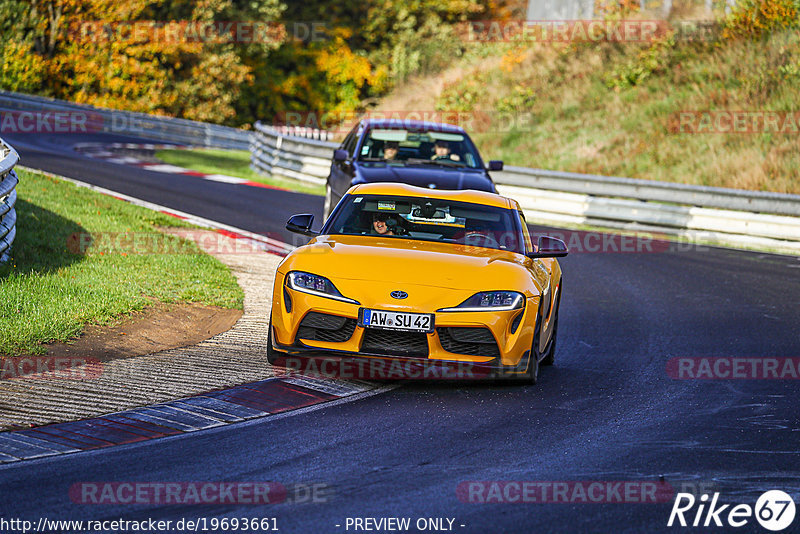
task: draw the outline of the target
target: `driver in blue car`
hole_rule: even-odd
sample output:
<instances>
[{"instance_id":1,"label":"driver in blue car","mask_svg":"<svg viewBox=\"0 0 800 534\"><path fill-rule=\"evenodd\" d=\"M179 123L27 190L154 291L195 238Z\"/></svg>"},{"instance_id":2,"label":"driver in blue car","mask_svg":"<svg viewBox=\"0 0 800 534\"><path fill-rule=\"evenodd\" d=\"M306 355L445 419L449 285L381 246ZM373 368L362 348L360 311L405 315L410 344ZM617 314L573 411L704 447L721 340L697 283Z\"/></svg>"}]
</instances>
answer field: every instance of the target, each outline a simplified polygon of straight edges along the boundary
<instances>
[{"instance_id":1,"label":"driver in blue car","mask_svg":"<svg viewBox=\"0 0 800 534\"><path fill-rule=\"evenodd\" d=\"M398 153L399 147L399 143L396 141L387 141L384 146L383 152L383 159L388 161L395 160Z\"/></svg>"},{"instance_id":2,"label":"driver in blue car","mask_svg":"<svg viewBox=\"0 0 800 534\"><path fill-rule=\"evenodd\" d=\"M451 150L448 142L444 140L436 140L434 147L434 153L431 159L435 161L438 160L445 160L460 161L460 157L456 154L451 153Z\"/></svg>"}]
</instances>

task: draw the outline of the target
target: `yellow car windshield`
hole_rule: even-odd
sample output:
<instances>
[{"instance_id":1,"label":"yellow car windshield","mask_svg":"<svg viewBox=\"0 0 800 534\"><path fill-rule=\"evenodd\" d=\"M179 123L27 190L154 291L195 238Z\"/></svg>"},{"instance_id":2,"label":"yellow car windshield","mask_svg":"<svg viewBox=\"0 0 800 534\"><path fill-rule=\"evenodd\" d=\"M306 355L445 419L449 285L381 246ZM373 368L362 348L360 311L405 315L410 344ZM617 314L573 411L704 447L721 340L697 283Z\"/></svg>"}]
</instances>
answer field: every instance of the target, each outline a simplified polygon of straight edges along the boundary
<instances>
[{"instance_id":1,"label":"yellow car windshield","mask_svg":"<svg viewBox=\"0 0 800 534\"><path fill-rule=\"evenodd\" d=\"M351 195L344 198L344 202L327 224L325 232L332 235L369 235L460 244L524 253L521 229L516 212L509 209L433 198L371 195Z\"/></svg>"}]
</instances>

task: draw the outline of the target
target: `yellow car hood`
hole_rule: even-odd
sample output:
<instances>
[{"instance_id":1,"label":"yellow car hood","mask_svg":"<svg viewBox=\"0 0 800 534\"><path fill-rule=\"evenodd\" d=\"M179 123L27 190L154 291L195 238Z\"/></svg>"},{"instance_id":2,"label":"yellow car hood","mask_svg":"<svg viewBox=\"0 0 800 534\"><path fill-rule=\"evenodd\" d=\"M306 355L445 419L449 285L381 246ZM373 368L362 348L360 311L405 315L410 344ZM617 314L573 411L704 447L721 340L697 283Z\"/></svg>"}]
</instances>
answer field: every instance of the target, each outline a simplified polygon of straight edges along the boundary
<instances>
[{"instance_id":1,"label":"yellow car hood","mask_svg":"<svg viewBox=\"0 0 800 534\"><path fill-rule=\"evenodd\" d=\"M285 274L296 269L327 277L336 285L337 280L378 282L382 285L388 283L399 288L403 284L465 290L514 290L537 294L539 290L524 263L532 261L522 255L505 251L472 246L371 236L320 236L290 254L279 267L279 272Z\"/></svg>"}]
</instances>

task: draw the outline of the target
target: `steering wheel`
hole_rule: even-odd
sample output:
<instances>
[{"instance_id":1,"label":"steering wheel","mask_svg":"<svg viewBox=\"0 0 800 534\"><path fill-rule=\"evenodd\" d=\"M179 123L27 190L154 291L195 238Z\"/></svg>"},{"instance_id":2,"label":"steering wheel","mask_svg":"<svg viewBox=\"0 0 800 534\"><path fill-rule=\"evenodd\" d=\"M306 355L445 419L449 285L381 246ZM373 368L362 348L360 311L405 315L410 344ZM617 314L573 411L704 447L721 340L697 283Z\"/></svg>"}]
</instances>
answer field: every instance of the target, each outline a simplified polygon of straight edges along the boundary
<instances>
[{"instance_id":1,"label":"steering wheel","mask_svg":"<svg viewBox=\"0 0 800 534\"><path fill-rule=\"evenodd\" d=\"M466 245L477 246L489 248L499 248L499 244L495 238L485 232L479 231L468 231L461 240Z\"/></svg>"}]
</instances>

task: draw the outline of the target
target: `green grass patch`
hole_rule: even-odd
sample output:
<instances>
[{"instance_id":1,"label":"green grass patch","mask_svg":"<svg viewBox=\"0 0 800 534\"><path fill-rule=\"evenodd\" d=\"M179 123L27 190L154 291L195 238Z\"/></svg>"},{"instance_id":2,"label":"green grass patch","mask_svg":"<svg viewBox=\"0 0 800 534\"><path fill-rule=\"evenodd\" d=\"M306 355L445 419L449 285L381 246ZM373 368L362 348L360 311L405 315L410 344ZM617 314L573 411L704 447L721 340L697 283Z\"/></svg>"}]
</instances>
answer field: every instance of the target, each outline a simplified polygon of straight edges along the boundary
<instances>
[{"instance_id":1,"label":"green grass patch","mask_svg":"<svg viewBox=\"0 0 800 534\"><path fill-rule=\"evenodd\" d=\"M204 149L193 149L179 150L165 149L156 152L156 157L165 163L182 167L196 171L211 174L222 174L299 192L323 196L325 192L323 185L315 185L296 180L262 175L250 169L250 152L242 150Z\"/></svg>"},{"instance_id":2,"label":"green grass patch","mask_svg":"<svg viewBox=\"0 0 800 534\"><path fill-rule=\"evenodd\" d=\"M190 226L178 219L115 199L36 172L19 171L17 214L18 231L10 262L0 266L0 354L45 353L42 343L64 341L79 335L87 324L107 324L154 302L195 302L229 308L242 309L243 292L227 267L211 256L201 252L194 244L173 236L159 233L159 241L186 254L78 253L75 236L83 234L126 233L137 235L158 233L157 227Z\"/></svg>"}]
</instances>

